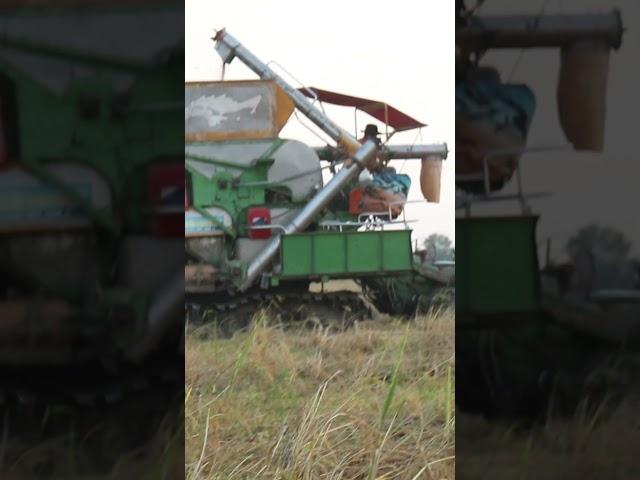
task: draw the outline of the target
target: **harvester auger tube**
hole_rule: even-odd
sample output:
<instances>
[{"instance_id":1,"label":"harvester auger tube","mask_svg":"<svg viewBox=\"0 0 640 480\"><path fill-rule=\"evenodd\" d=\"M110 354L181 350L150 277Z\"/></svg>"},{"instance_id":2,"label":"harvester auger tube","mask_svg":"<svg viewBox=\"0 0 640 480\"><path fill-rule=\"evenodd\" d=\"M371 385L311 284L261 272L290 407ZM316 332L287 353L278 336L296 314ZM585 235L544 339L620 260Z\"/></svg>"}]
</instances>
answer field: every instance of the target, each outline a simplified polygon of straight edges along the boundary
<instances>
[{"instance_id":1,"label":"harvester auger tube","mask_svg":"<svg viewBox=\"0 0 640 480\"><path fill-rule=\"evenodd\" d=\"M284 227L284 234L290 234L303 231L313 220L318 213L329 204L332 199L353 179L357 177L363 169L365 164L377 154L377 146L373 141L369 140L353 155L351 164L346 165L328 182L326 186L315 195L289 224ZM268 267L274 257L278 253L281 241L280 236L276 236L269 243L250 263L247 268L246 274L238 288L241 292L251 287L260 274Z\"/></svg>"},{"instance_id":2,"label":"harvester auger tube","mask_svg":"<svg viewBox=\"0 0 640 480\"><path fill-rule=\"evenodd\" d=\"M396 145L384 146L379 152L378 156L382 159L388 160L397 159L422 159L429 156L436 156L443 159L447 159L449 151L447 143L440 143L436 144L412 145ZM315 147L314 149L321 160L330 161L337 159L333 154L333 150L327 149L327 147Z\"/></svg>"},{"instance_id":3,"label":"harvester auger tube","mask_svg":"<svg viewBox=\"0 0 640 480\"><path fill-rule=\"evenodd\" d=\"M237 57L263 80L273 80L291 99L296 107L308 118L342 147L350 156L352 161L346 161L343 169L334 176L323 189L318 192L291 222L284 227L284 235L303 231L313 220L350 181L357 177L377 152L377 145L369 140L363 145L346 131L330 120L323 112L312 105L305 96L276 74L232 36L223 29L216 33L214 39L216 43L215 48L225 64ZM249 264L246 273L240 282L238 289L244 291L251 287L277 254L280 246L280 236L276 236Z\"/></svg>"},{"instance_id":4,"label":"harvester auger tube","mask_svg":"<svg viewBox=\"0 0 640 480\"><path fill-rule=\"evenodd\" d=\"M214 35L215 48L225 64L230 63L236 56L240 60L263 80L273 80L291 99L298 109L302 113L347 151L348 155L354 155L362 145L353 136L332 121L320 110L313 106L302 93L290 85L256 57L237 40L223 29Z\"/></svg>"},{"instance_id":5,"label":"harvester auger tube","mask_svg":"<svg viewBox=\"0 0 640 480\"><path fill-rule=\"evenodd\" d=\"M610 13L594 14L559 15L520 15L472 16L467 25L456 28L456 44L466 49L480 51L491 49L534 48L554 48L561 47L574 41L584 39L604 41L610 48L618 49L622 41L623 28L621 16L617 9Z\"/></svg>"},{"instance_id":6,"label":"harvester auger tube","mask_svg":"<svg viewBox=\"0 0 640 480\"><path fill-rule=\"evenodd\" d=\"M436 156L444 160L448 158L448 145L445 143L441 143L437 144L415 145L395 145L385 146L380 153L380 157L386 159L421 159L430 156Z\"/></svg>"}]
</instances>

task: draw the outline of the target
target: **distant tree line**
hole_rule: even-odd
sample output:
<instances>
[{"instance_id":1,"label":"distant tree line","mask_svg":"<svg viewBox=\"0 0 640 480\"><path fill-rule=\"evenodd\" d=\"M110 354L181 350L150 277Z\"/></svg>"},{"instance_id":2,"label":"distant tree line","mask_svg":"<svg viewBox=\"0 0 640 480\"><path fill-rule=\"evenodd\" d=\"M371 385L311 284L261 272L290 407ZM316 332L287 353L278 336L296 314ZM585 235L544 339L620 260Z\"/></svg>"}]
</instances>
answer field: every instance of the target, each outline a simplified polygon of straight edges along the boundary
<instances>
[{"instance_id":1,"label":"distant tree line","mask_svg":"<svg viewBox=\"0 0 640 480\"><path fill-rule=\"evenodd\" d=\"M635 289L640 288L640 260L631 257L630 253L632 244L623 233L613 228L594 225L589 225L582 228L569 238L565 246L565 250L569 258L568 264L553 267L564 271L566 287L572 290L577 290L586 293L595 289L611 288L628 289Z\"/></svg>"},{"instance_id":2,"label":"distant tree line","mask_svg":"<svg viewBox=\"0 0 640 480\"><path fill-rule=\"evenodd\" d=\"M450 260L455 260L455 249L450 238L444 234L434 233L425 239L423 245L426 258L431 261Z\"/></svg>"}]
</instances>

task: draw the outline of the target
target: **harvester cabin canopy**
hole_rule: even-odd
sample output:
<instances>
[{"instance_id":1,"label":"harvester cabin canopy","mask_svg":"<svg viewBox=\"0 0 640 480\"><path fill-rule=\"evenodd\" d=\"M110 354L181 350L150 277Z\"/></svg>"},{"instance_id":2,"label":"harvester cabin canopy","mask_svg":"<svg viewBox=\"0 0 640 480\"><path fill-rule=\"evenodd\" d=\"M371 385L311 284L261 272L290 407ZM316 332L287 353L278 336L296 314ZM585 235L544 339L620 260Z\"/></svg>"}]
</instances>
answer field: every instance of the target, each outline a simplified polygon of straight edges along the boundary
<instances>
[{"instance_id":1,"label":"harvester cabin canopy","mask_svg":"<svg viewBox=\"0 0 640 480\"><path fill-rule=\"evenodd\" d=\"M394 129L392 133L385 134L387 140L396 132L405 131L425 127L426 125L384 102L346 95L313 87L306 87L298 90L309 97L317 100L335 105L351 107L364 112ZM433 152L422 157L420 180L421 190L425 199L430 202L439 203L440 199L440 189L441 173L443 157Z\"/></svg>"},{"instance_id":2,"label":"harvester cabin canopy","mask_svg":"<svg viewBox=\"0 0 640 480\"><path fill-rule=\"evenodd\" d=\"M309 98L315 98L319 101L335 105L351 107L364 112L388 126L394 129L394 133L402 131L425 127L425 124L415 119L384 102L353 96L343 94L313 87L305 87L298 90Z\"/></svg>"}]
</instances>

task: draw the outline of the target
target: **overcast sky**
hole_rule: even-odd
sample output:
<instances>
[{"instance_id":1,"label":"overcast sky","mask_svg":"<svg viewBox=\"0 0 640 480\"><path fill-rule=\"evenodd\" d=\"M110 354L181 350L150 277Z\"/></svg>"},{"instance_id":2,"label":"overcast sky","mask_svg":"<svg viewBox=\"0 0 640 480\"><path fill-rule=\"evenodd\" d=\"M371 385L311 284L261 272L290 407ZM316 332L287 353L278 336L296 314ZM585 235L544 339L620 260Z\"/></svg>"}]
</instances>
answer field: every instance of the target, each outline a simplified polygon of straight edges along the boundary
<instances>
[{"instance_id":1,"label":"overcast sky","mask_svg":"<svg viewBox=\"0 0 640 480\"><path fill-rule=\"evenodd\" d=\"M384 101L428 125L420 131L399 133L391 139L390 144L433 143L446 142L453 150L455 137L454 114L454 39L455 31L453 2L411 0L352 2L333 0L318 2L298 2L291 0L236 0L232 2L213 2L209 0L186 0L186 53L185 80L219 80L221 76L221 60L213 48L212 38L215 29L224 28L264 62L275 61L306 85ZM455 234L454 207L454 155L452 151L443 166L441 204L407 204L407 217L418 220L413 226L415 237L422 239L432 233L443 233L453 239ZM311 133L293 117L280 136L300 140L311 145L322 145L321 140ZM413 183L409 196L409 200L421 200L419 181L419 160L393 162L397 169L411 175ZM331 118L353 134L354 128L353 109L341 107L325 107ZM225 79L256 79L256 75L236 59L226 67ZM358 114L359 130L372 120L366 113Z\"/></svg>"}]
</instances>

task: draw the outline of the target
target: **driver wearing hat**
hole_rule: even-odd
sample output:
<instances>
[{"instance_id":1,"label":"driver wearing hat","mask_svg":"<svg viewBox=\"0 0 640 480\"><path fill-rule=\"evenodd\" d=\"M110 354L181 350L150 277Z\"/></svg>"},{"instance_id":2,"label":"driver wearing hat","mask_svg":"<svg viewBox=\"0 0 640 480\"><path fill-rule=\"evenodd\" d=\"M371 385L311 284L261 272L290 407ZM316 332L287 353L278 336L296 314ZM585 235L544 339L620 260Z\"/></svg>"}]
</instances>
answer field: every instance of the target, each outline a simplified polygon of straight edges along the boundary
<instances>
[{"instance_id":1,"label":"driver wearing hat","mask_svg":"<svg viewBox=\"0 0 640 480\"><path fill-rule=\"evenodd\" d=\"M367 124L364 131L364 135L362 139L360 139L360 143L363 143L368 140L373 140L379 148L381 144L380 135L378 128L375 124Z\"/></svg>"},{"instance_id":2,"label":"driver wearing hat","mask_svg":"<svg viewBox=\"0 0 640 480\"><path fill-rule=\"evenodd\" d=\"M380 132L378 131L378 127L374 124L367 124L364 131L364 135L359 141L362 145L368 140L372 140L376 145L379 149L381 146ZM371 162L371 166L369 168L370 171L378 171L381 167L381 161L377 158Z\"/></svg>"}]
</instances>

